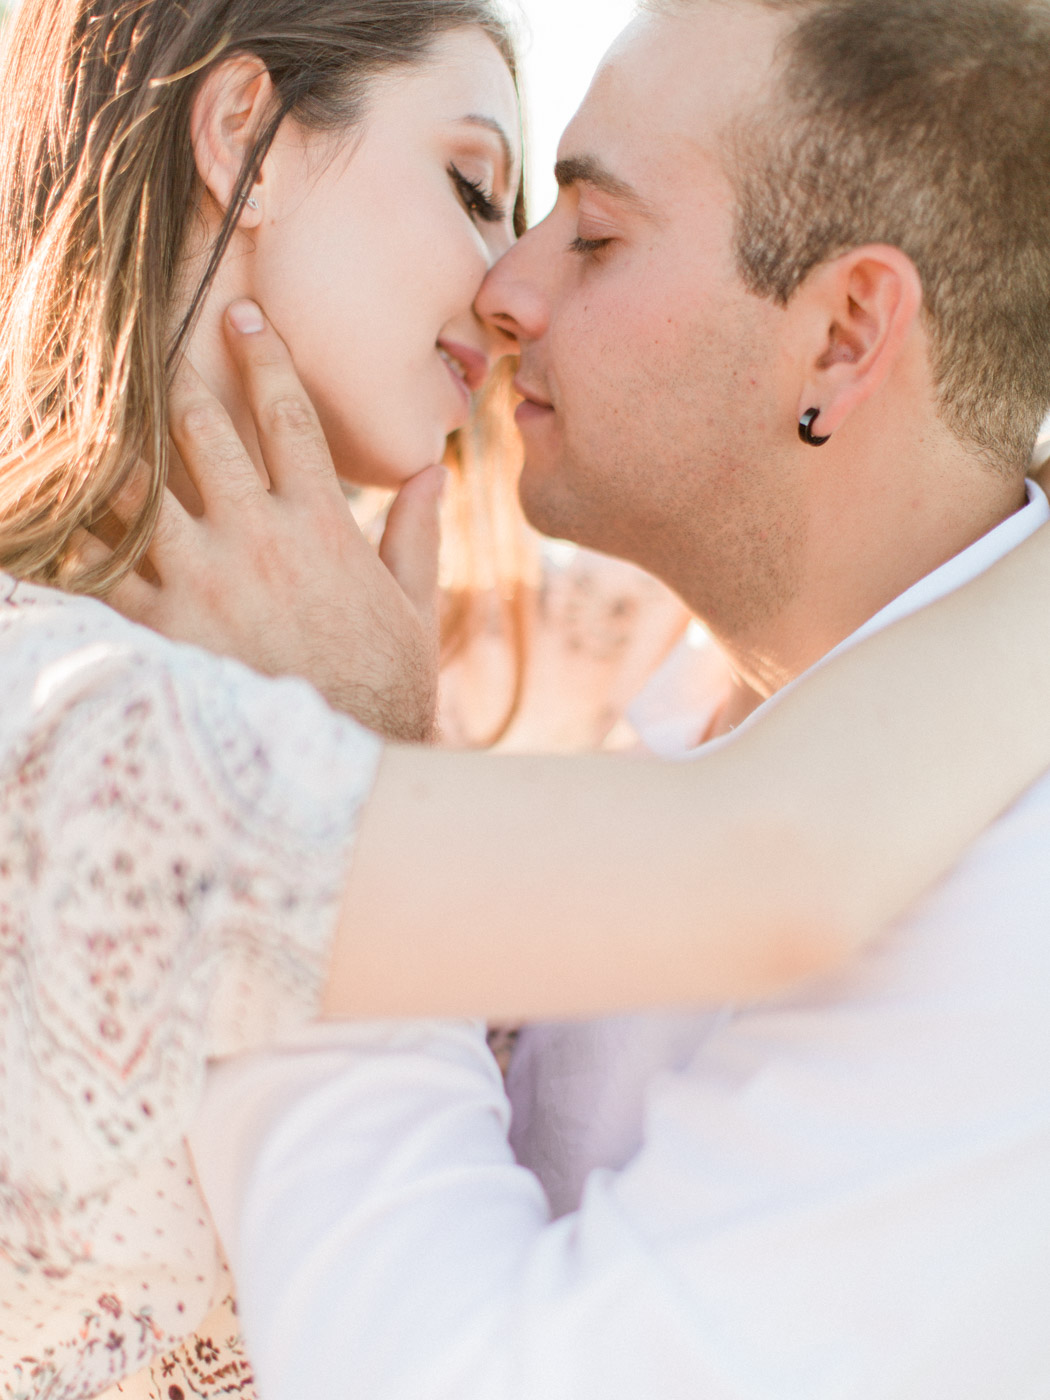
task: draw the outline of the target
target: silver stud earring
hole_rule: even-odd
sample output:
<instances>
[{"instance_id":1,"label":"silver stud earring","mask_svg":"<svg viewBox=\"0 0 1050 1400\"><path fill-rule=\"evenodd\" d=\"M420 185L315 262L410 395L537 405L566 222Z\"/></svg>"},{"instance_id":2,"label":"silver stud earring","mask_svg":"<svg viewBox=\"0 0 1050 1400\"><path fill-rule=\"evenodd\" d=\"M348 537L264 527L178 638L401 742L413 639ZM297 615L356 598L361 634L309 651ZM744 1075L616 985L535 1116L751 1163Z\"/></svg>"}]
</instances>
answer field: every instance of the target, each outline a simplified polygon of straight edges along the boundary
<instances>
[{"instance_id":1,"label":"silver stud earring","mask_svg":"<svg viewBox=\"0 0 1050 1400\"><path fill-rule=\"evenodd\" d=\"M258 200L251 196L247 201L247 207L252 209L258 211L260 207Z\"/></svg>"}]
</instances>

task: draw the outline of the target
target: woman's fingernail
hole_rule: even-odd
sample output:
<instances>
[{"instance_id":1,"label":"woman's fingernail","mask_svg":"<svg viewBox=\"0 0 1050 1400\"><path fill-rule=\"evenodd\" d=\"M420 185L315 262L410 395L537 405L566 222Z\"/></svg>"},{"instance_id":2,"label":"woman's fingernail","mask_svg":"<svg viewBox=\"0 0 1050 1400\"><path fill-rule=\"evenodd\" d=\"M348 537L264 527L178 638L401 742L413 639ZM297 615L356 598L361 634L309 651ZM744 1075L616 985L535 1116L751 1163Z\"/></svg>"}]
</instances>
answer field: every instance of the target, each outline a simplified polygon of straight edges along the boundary
<instances>
[{"instance_id":1,"label":"woman's fingernail","mask_svg":"<svg viewBox=\"0 0 1050 1400\"><path fill-rule=\"evenodd\" d=\"M264 328L264 321L262 313L257 304L249 300L240 300L230 305L227 314L232 326L239 332L246 335L260 333Z\"/></svg>"}]
</instances>

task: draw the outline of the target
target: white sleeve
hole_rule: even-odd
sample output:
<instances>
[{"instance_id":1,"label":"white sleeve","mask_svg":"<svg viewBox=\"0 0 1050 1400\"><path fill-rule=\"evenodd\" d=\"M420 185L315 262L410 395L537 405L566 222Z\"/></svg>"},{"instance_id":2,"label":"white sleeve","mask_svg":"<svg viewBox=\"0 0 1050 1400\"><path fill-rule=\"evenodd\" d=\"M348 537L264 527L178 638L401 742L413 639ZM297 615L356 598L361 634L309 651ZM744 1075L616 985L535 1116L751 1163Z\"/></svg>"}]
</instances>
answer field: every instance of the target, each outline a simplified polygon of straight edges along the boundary
<instances>
[{"instance_id":1,"label":"white sleeve","mask_svg":"<svg viewBox=\"0 0 1050 1400\"><path fill-rule=\"evenodd\" d=\"M509 1111L498 1072L478 1027L430 1024L317 1028L281 1053L244 1057L214 1069L205 1104L191 1137L198 1172L238 1280L241 1312L263 1400L301 1400L313 1396L389 1400L636 1400L640 1396L702 1400L696 1376L707 1373L698 1354L695 1328L672 1271L610 1192L593 1190L580 1213L551 1224L540 1183L514 1161L506 1137Z\"/></svg>"},{"instance_id":2,"label":"white sleeve","mask_svg":"<svg viewBox=\"0 0 1050 1400\"><path fill-rule=\"evenodd\" d=\"M1046 1189L1050 1139L1047 905L1043 892L1030 900L1031 939L990 921L970 937L930 908L927 925L886 941L849 974L794 1000L753 1007L719 1024L687 1068L652 1081L641 1151L620 1171L592 1171L577 1211L551 1224L538 1180L514 1162L506 1139L508 1103L479 1029L463 1026L317 1027L283 1053L243 1057L217 1069L191 1142L235 1272L262 1400L796 1400L986 1400L1046 1394L1050 1370L1050 1194ZM967 900L988 881L976 867Z\"/></svg>"}]
</instances>

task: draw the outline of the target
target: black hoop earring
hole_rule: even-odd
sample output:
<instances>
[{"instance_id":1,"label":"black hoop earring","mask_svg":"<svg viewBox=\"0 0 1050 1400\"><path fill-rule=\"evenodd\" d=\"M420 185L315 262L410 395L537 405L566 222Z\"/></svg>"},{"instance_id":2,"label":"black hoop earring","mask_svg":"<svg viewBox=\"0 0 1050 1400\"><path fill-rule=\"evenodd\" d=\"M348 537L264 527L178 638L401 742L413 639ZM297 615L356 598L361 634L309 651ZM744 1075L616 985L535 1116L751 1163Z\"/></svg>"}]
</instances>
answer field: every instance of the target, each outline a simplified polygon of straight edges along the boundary
<instances>
[{"instance_id":1,"label":"black hoop earring","mask_svg":"<svg viewBox=\"0 0 1050 1400\"><path fill-rule=\"evenodd\" d=\"M823 446L830 440L830 436L814 436L813 427L820 414L820 409L812 408L805 413L799 424L799 435L802 442L815 447Z\"/></svg>"}]
</instances>

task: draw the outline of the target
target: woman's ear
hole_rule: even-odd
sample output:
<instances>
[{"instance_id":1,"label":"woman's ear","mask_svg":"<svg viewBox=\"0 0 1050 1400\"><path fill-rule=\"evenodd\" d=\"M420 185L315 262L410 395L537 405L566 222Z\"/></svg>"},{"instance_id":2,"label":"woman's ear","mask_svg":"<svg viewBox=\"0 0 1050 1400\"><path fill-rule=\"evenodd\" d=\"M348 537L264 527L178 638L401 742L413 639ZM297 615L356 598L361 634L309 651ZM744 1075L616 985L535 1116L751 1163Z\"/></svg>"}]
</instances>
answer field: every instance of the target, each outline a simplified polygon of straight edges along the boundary
<instances>
[{"instance_id":1,"label":"woman's ear","mask_svg":"<svg viewBox=\"0 0 1050 1400\"><path fill-rule=\"evenodd\" d=\"M223 62L210 72L196 95L191 116L191 140L199 177L223 214L228 209L246 161L267 117L272 110L273 84L265 63L251 55L241 55ZM261 177L252 193L254 204L241 211L241 227L256 227L262 220L262 181Z\"/></svg>"},{"instance_id":2,"label":"woman's ear","mask_svg":"<svg viewBox=\"0 0 1050 1400\"><path fill-rule=\"evenodd\" d=\"M813 426L814 435L825 436L838 432L854 410L879 390L893 369L917 323L924 298L918 268L907 255L893 246L872 244L853 249L816 269L799 293L804 300L803 318L809 343L805 379L799 404L799 418L816 407L820 417Z\"/></svg>"}]
</instances>

